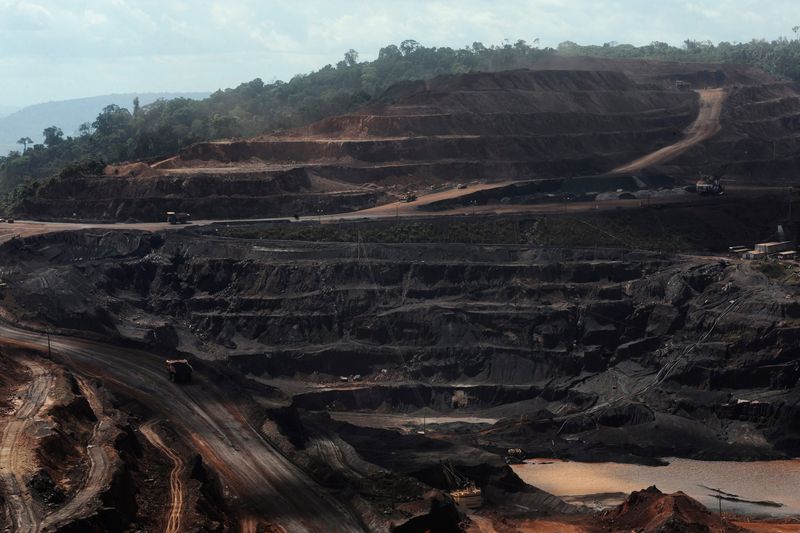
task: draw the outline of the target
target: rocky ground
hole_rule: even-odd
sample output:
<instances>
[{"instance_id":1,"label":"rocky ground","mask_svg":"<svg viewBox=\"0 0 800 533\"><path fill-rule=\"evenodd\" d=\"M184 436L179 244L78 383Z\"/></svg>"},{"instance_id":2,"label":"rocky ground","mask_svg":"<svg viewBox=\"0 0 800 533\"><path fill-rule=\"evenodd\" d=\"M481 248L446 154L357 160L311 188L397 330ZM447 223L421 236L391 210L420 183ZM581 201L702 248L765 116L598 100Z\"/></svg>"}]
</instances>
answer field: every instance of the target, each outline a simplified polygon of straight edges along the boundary
<instances>
[{"instance_id":1,"label":"rocky ground","mask_svg":"<svg viewBox=\"0 0 800 533\"><path fill-rule=\"evenodd\" d=\"M309 242L220 236L212 227L204 234L181 232L154 233L86 230L15 239L2 245L0 275L6 284L1 297L4 316L26 325L143 348L154 353L188 355L199 372L235 395L252 426L325 491L334 491L372 530L433 518L427 513L444 492L468 478L482 487L487 511L510 520L530 520L530 512L571 513L579 510L520 481L506 465L507 449L519 448L528 456L652 463L665 456L739 460L797 456L799 448L796 334L800 317L800 281L794 264L744 262L733 257L523 244ZM122 413L115 448L122 461L130 520L146 529L166 519L149 512L170 499L171 472L178 471L186 486L202 488L180 519L221 531L241 519L215 486L213 469L199 468L191 438L163 423L151 427L160 436L155 445L136 429L153 418L145 400L124 388L113 391L114 408ZM182 458L179 470L162 448L173 450Z\"/></svg>"}]
</instances>

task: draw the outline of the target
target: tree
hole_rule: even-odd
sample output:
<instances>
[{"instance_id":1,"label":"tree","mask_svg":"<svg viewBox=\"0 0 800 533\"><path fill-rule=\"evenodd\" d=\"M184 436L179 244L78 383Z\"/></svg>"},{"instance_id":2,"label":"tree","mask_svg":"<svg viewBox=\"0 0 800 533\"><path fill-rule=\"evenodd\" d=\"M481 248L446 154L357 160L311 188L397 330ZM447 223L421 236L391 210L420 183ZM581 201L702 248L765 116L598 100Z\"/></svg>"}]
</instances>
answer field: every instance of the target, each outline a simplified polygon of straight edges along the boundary
<instances>
[{"instance_id":1,"label":"tree","mask_svg":"<svg viewBox=\"0 0 800 533\"><path fill-rule=\"evenodd\" d=\"M64 135L62 130L56 126L51 126L43 130L44 144L48 149L59 144L64 141Z\"/></svg>"},{"instance_id":2,"label":"tree","mask_svg":"<svg viewBox=\"0 0 800 533\"><path fill-rule=\"evenodd\" d=\"M23 152L24 154L27 150L27 146L32 143L34 142L31 138L27 137L21 137L17 142L17 144L21 144L23 147Z\"/></svg>"},{"instance_id":3,"label":"tree","mask_svg":"<svg viewBox=\"0 0 800 533\"><path fill-rule=\"evenodd\" d=\"M345 63L349 66L353 66L357 64L359 56L358 52L354 49L350 49L349 51L345 53L344 58Z\"/></svg>"},{"instance_id":4,"label":"tree","mask_svg":"<svg viewBox=\"0 0 800 533\"><path fill-rule=\"evenodd\" d=\"M402 41L400 45L400 49L404 56L408 56L420 48L420 44L416 41L411 39Z\"/></svg>"},{"instance_id":5,"label":"tree","mask_svg":"<svg viewBox=\"0 0 800 533\"><path fill-rule=\"evenodd\" d=\"M81 138L82 137L90 137L93 132L92 125L88 122L83 122L79 127L78 132Z\"/></svg>"}]
</instances>

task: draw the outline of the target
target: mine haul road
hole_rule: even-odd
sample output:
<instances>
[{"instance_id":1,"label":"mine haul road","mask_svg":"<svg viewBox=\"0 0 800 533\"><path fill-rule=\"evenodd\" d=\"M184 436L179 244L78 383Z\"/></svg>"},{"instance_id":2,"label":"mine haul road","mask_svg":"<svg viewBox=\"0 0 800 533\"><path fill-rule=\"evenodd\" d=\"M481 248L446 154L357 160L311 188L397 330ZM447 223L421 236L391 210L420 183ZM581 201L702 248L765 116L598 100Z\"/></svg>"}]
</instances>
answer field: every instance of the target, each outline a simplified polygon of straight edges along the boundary
<instances>
[{"instance_id":1,"label":"mine haul road","mask_svg":"<svg viewBox=\"0 0 800 533\"><path fill-rule=\"evenodd\" d=\"M722 89L698 90L700 101L700 110L698 116L685 132L684 138L674 144L662 148L622 166L618 167L611 172L615 174L628 174L637 172L647 167L662 164L680 155L692 147L714 136L721 129L720 118L722 107L727 93Z\"/></svg>"},{"instance_id":2,"label":"mine haul road","mask_svg":"<svg viewBox=\"0 0 800 533\"><path fill-rule=\"evenodd\" d=\"M43 506L35 502L25 481L33 472L33 467L26 463L26 459L35 453L31 443L35 439L30 434L38 424L47 424L43 411L52 394L56 379L45 365L26 358L22 362L30 371L32 380L20 389L19 395L21 403L9 419L0 439L0 478L8 505L13 531L20 533L34 533L52 531L76 519L87 516L98 509L101 505L99 494L109 486L113 472L113 453L106 449L108 435L114 432L114 421L105 412L95 390L84 379L79 379L79 387L99 420L95 425L87 452L89 471L72 497L61 508L50 512Z\"/></svg>"},{"instance_id":3,"label":"mine haul road","mask_svg":"<svg viewBox=\"0 0 800 533\"><path fill-rule=\"evenodd\" d=\"M288 532L366 531L361 521L273 446L250 424L233 398L199 374L191 385L177 385L170 382L163 366L163 358L145 351L130 349L82 339L50 335L53 352L63 356L68 365L81 374L101 379L110 388L131 396L146 404L175 429L179 436L198 453L222 479L227 497L237 500L234 507L242 509L243 517L242 523L248 527L261 523L279 526ZM0 340L16 341L41 350L48 345L44 335L0 323Z\"/></svg>"},{"instance_id":4,"label":"mine haul road","mask_svg":"<svg viewBox=\"0 0 800 533\"><path fill-rule=\"evenodd\" d=\"M55 381L53 374L43 365L31 360L23 361L30 371L31 379L19 393L21 404L9 418L0 439L0 480L3 486L9 514L11 519L13 531L20 533L35 533L39 531L41 521L39 517L40 510L34 501L25 481L25 477L33 472L27 472L23 462L30 451L30 439L28 432L37 421L48 397L52 391Z\"/></svg>"},{"instance_id":5,"label":"mine haul road","mask_svg":"<svg viewBox=\"0 0 800 533\"><path fill-rule=\"evenodd\" d=\"M169 477L170 493L170 502L167 515L166 524L162 533L181 533L181 525L183 512L184 502L183 474L185 469L185 463L179 454L176 453L165 445L160 435L156 432L155 427L160 421L157 419L148 422L140 427L141 434L155 447L171 460L172 466Z\"/></svg>"},{"instance_id":6,"label":"mine haul road","mask_svg":"<svg viewBox=\"0 0 800 533\"><path fill-rule=\"evenodd\" d=\"M503 187L516 182L523 183L531 180L511 181L471 184L462 189L455 188L424 195L411 202L395 202L357 211L319 216L302 216L299 220L315 220L333 222L340 220L385 219L404 217L425 217L444 216L469 213L520 213L543 214L563 212L583 212L601 209L634 208L643 206L641 200L614 200L598 202L577 202L536 205L498 205L466 206L444 211L420 212L420 207L436 202L454 199L480 191ZM720 116L727 93L720 89L699 90L700 108L697 118L685 131L682 139L671 145L658 149L653 152L612 170L611 174L631 174L648 167L665 163L682 154L692 147L714 136L721 129ZM23 237L54 232L87 229L123 229L149 231L183 228L165 223L82 223L19 221L13 224L0 222L0 244L16 236ZM290 216L256 219L202 220L193 221L193 225L200 226L218 223L251 223L277 221L291 221ZM658 203L687 202L686 198L658 199Z\"/></svg>"},{"instance_id":7,"label":"mine haul road","mask_svg":"<svg viewBox=\"0 0 800 533\"><path fill-rule=\"evenodd\" d=\"M87 450L87 455L89 463L89 470L80 487L74 495L64 506L45 516L41 524L41 532L54 531L76 519L88 516L101 507L100 494L110 486L116 463L116 453L109 444L110 436L115 433L115 423L112 417L106 413L102 402L98 397L97 392L87 379L78 376L77 380L80 391L89 404L93 412L97 418Z\"/></svg>"}]
</instances>

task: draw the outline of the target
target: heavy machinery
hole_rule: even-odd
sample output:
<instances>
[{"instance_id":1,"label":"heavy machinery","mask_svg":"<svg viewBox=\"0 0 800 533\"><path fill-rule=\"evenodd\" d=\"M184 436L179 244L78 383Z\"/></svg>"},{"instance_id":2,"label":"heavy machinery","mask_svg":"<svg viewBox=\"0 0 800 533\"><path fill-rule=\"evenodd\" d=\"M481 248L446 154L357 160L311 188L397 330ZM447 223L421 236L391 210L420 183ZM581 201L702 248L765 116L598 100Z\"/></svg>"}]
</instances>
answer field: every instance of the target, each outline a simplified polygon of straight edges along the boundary
<instances>
[{"instance_id":1,"label":"heavy machinery","mask_svg":"<svg viewBox=\"0 0 800 533\"><path fill-rule=\"evenodd\" d=\"M176 359L174 360L165 360L166 367L170 381L177 383L191 383L193 369L188 360L184 359Z\"/></svg>"},{"instance_id":2,"label":"heavy machinery","mask_svg":"<svg viewBox=\"0 0 800 533\"><path fill-rule=\"evenodd\" d=\"M725 190L719 177L713 177L702 175L696 183L695 189L698 194L703 195L714 195L718 196L723 195Z\"/></svg>"},{"instance_id":3,"label":"heavy machinery","mask_svg":"<svg viewBox=\"0 0 800 533\"><path fill-rule=\"evenodd\" d=\"M170 211L166 213L167 217L167 222L172 225L181 224L187 224L191 222L191 218L190 214L186 213Z\"/></svg>"},{"instance_id":4,"label":"heavy machinery","mask_svg":"<svg viewBox=\"0 0 800 533\"><path fill-rule=\"evenodd\" d=\"M417 200L417 196L415 194L411 193L406 193L401 199L402 202L409 203L413 202Z\"/></svg>"},{"instance_id":5,"label":"heavy machinery","mask_svg":"<svg viewBox=\"0 0 800 533\"><path fill-rule=\"evenodd\" d=\"M467 509L476 509L481 507L483 502L481 488L477 486L475 482L459 474L450 460L441 462L444 475L449 485L457 487L455 490L451 490L449 494L458 506Z\"/></svg>"}]
</instances>

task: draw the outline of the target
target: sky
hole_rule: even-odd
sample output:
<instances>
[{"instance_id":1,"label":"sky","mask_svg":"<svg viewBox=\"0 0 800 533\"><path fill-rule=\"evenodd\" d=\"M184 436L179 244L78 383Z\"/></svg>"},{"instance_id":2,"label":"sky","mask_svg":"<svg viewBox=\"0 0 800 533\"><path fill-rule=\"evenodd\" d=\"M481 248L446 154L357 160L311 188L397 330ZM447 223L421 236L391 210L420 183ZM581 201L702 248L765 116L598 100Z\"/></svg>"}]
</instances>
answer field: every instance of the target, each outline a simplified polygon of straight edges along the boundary
<instances>
[{"instance_id":1,"label":"sky","mask_svg":"<svg viewBox=\"0 0 800 533\"><path fill-rule=\"evenodd\" d=\"M679 45L687 38L736 42L793 35L792 27L800 24L800 4L795 0L357 0L0 0L0 107L20 107L34 103L114 93L208 91L235 86L258 77L267 82L314 70L338 62L349 48L359 51L361 60L374 59L381 47L411 38L424 45L462 47L478 41L487 45L522 39L531 42L538 38L542 46L553 46L568 40L584 44L600 44L611 41L641 45L657 40Z\"/></svg>"}]
</instances>

